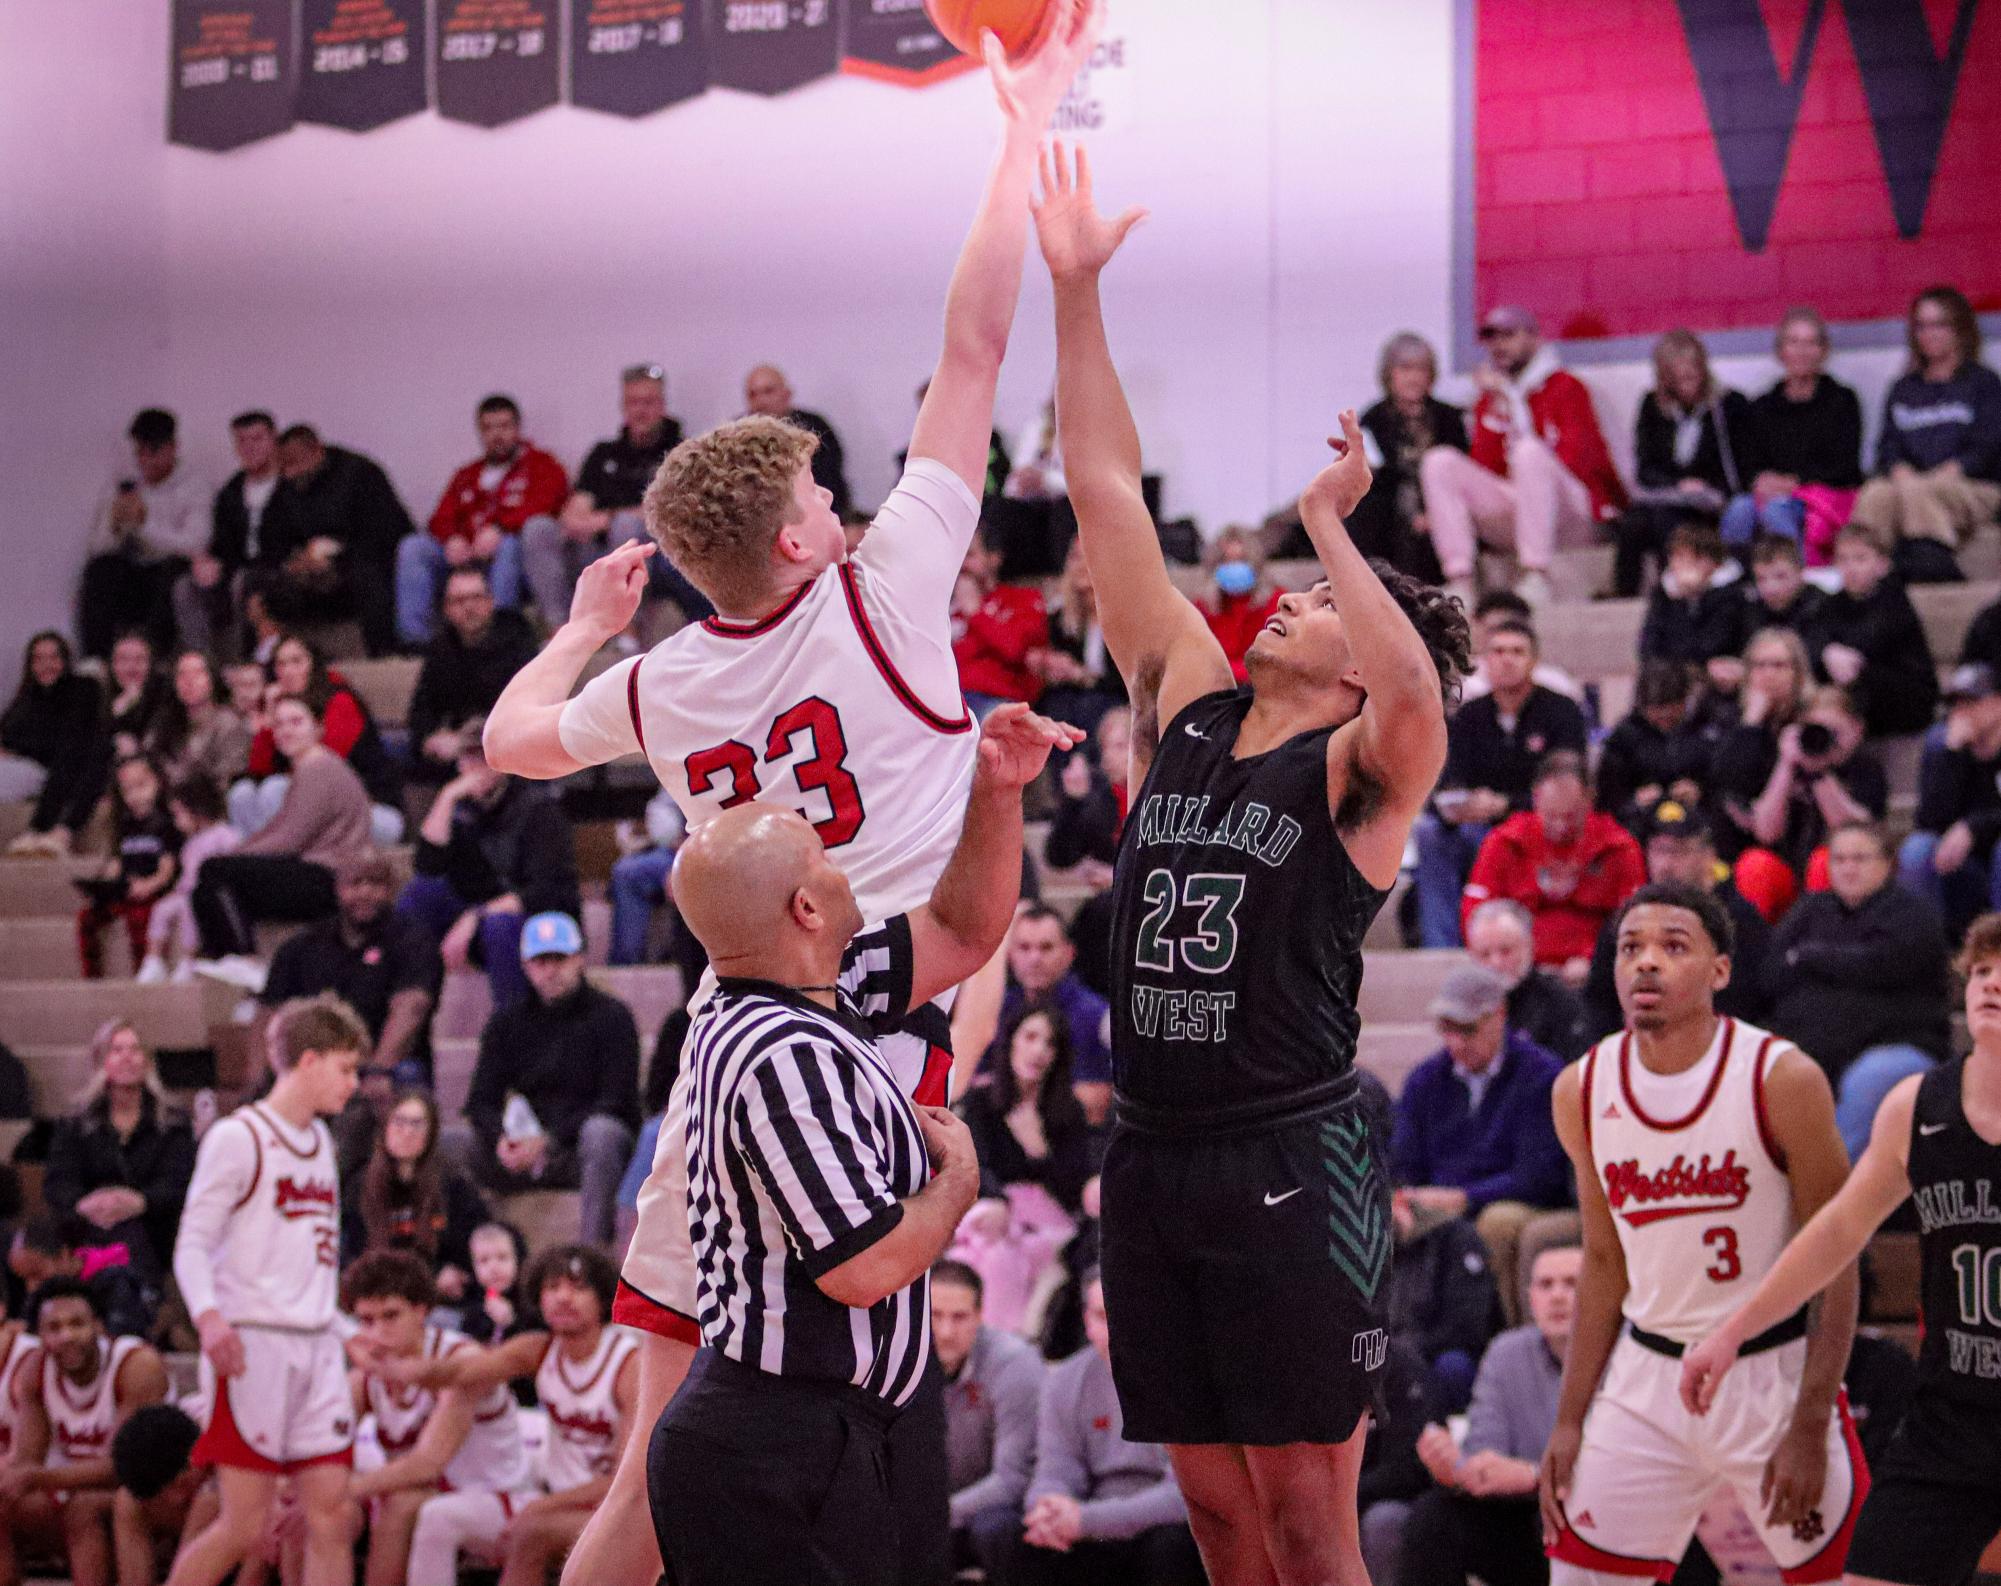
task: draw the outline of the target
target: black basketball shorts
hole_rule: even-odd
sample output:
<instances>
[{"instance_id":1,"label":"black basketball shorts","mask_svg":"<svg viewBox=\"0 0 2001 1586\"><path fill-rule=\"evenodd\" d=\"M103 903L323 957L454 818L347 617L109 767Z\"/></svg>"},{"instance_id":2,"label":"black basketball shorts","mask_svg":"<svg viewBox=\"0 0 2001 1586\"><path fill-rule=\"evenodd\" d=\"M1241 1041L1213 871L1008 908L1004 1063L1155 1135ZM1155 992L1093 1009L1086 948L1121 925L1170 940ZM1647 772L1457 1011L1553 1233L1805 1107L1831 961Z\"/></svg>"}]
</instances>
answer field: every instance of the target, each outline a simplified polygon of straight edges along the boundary
<instances>
[{"instance_id":1,"label":"black basketball shorts","mask_svg":"<svg viewBox=\"0 0 2001 1586\"><path fill-rule=\"evenodd\" d=\"M1954 1400L1921 1386L1877 1469L1847 1555L1847 1573L1912 1586L1958 1586L1973 1574L1985 1548L2001 1529L2001 1414Z\"/></svg>"},{"instance_id":2,"label":"black basketball shorts","mask_svg":"<svg viewBox=\"0 0 2001 1586\"><path fill-rule=\"evenodd\" d=\"M1128 1440L1151 1443L1269 1445L1344 1442L1375 1403L1388 1340L1385 1312L1392 1238L1386 1178L1362 1110L1351 1102L1319 1115L1246 1133L1173 1137L1116 1127L1102 1170L1102 1270L1113 1368Z\"/></svg>"}]
</instances>

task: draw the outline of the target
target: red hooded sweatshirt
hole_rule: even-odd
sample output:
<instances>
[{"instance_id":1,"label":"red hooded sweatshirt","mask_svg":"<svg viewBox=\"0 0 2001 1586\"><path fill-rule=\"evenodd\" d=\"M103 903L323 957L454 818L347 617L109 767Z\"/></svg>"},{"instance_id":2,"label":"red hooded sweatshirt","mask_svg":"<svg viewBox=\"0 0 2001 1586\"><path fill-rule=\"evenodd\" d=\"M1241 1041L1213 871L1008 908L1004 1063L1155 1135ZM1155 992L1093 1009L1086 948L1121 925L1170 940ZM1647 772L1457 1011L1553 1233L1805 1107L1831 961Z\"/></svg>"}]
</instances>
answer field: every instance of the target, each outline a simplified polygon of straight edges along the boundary
<instances>
[{"instance_id":1,"label":"red hooded sweatshirt","mask_svg":"<svg viewBox=\"0 0 2001 1586\"><path fill-rule=\"evenodd\" d=\"M493 525L510 534L517 534L531 517L559 514L569 494L569 479L559 460L524 441L507 471L491 491L481 487L481 475L488 465L483 457L460 468L450 480L429 522L430 533L441 542L456 538L470 539L487 526Z\"/></svg>"},{"instance_id":2,"label":"red hooded sweatshirt","mask_svg":"<svg viewBox=\"0 0 2001 1586\"><path fill-rule=\"evenodd\" d=\"M1646 881L1644 860L1637 842L1609 815L1597 812L1588 815L1575 841L1560 848L1550 842L1540 816L1531 811L1513 816L1494 829L1483 842L1462 896L1462 932L1475 907L1492 898L1505 898L1520 903L1532 913L1534 961L1543 966L1559 966L1575 958L1590 959L1605 921Z\"/></svg>"},{"instance_id":3,"label":"red hooded sweatshirt","mask_svg":"<svg viewBox=\"0 0 2001 1586\"><path fill-rule=\"evenodd\" d=\"M1590 493L1593 516L1601 522L1617 516L1627 503L1627 494L1613 464L1588 391L1576 377L1561 369L1553 351L1546 347L1538 351L1514 384L1513 397L1483 390L1474 407L1469 451L1473 459L1497 475L1508 477L1507 445L1519 403L1525 400L1534 431Z\"/></svg>"},{"instance_id":4,"label":"red hooded sweatshirt","mask_svg":"<svg viewBox=\"0 0 2001 1586\"><path fill-rule=\"evenodd\" d=\"M1032 704L1042 693L1042 680L1026 665L1030 651L1049 647L1047 615L1042 595L1033 588L1003 584L994 587L971 617L953 616L953 651L958 664L962 691Z\"/></svg>"}]
</instances>

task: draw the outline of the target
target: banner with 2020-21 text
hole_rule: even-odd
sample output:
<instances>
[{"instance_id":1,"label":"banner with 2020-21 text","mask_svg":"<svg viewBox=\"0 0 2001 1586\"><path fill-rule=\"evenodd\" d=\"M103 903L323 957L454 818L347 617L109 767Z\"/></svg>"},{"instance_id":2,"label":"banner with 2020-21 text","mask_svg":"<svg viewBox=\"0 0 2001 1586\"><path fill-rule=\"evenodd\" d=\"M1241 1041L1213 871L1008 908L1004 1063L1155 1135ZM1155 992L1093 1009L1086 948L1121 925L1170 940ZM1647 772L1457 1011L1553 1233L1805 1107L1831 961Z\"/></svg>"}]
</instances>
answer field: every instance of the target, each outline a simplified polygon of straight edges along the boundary
<instances>
[{"instance_id":1,"label":"banner with 2020-21 text","mask_svg":"<svg viewBox=\"0 0 2001 1586\"><path fill-rule=\"evenodd\" d=\"M291 0L174 0L169 95L169 141L211 151L229 150L289 129L293 125L297 87L293 64L297 56Z\"/></svg>"}]
</instances>

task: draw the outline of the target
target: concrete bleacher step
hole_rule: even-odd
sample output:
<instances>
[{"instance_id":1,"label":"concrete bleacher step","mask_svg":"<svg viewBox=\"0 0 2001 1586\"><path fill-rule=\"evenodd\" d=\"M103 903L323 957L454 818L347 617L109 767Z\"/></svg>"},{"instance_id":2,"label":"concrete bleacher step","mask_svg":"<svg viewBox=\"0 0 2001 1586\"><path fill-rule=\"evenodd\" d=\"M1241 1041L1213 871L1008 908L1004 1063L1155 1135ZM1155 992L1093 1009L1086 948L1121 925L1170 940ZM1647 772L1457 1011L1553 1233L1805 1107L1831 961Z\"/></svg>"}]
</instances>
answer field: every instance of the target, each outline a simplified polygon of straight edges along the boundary
<instances>
[{"instance_id":1,"label":"concrete bleacher step","mask_svg":"<svg viewBox=\"0 0 2001 1586\"><path fill-rule=\"evenodd\" d=\"M685 1000L679 970L669 964L592 969L589 973L592 983L623 1000L631 1010L640 1033L642 1056L647 1052L665 1016ZM491 1012L492 1004L485 975L468 971L448 975L433 1024L433 1041L470 1038L476 1041Z\"/></svg>"},{"instance_id":2,"label":"concrete bleacher step","mask_svg":"<svg viewBox=\"0 0 2001 1586\"><path fill-rule=\"evenodd\" d=\"M1429 1022L1397 1024L1364 1024L1360 1034L1357 1056L1358 1065L1381 1081L1393 1099L1399 1094L1411 1071L1441 1047L1435 1026Z\"/></svg>"},{"instance_id":3,"label":"concrete bleacher step","mask_svg":"<svg viewBox=\"0 0 2001 1586\"><path fill-rule=\"evenodd\" d=\"M384 657L343 661L338 668L379 726L400 728L407 723L409 707L422 663L418 658Z\"/></svg>"},{"instance_id":4,"label":"concrete bleacher step","mask_svg":"<svg viewBox=\"0 0 2001 1586\"><path fill-rule=\"evenodd\" d=\"M10 982L72 978L80 974L75 919L49 915L0 919L0 982ZM107 957L115 946L121 955L126 951L122 929L105 933Z\"/></svg>"},{"instance_id":5,"label":"concrete bleacher step","mask_svg":"<svg viewBox=\"0 0 2001 1586\"><path fill-rule=\"evenodd\" d=\"M1429 1026L1429 1007L1449 973L1471 961L1465 953L1453 949L1367 953L1357 1009L1365 1029L1376 1024L1395 1025L1423 1023Z\"/></svg>"},{"instance_id":6,"label":"concrete bleacher step","mask_svg":"<svg viewBox=\"0 0 2001 1586\"><path fill-rule=\"evenodd\" d=\"M0 997L0 1041L17 1048L87 1046L98 1028L109 1018L128 1019L148 1048L207 1046L210 1025L226 1021L240 994L232 989L208 982L141 987L130 981L37 980L11 982Z\"/></svg>"},{"instance_id":7,"label":"concrete bleacher step","mask_svg":"<svg viewBox=\"0 0 2001 1586\"><path fill-rule=\"evenodd\" d=\"M26 917L73 917L84 900L70 879L81 870L96 865L96 861L76 862L46 859L0 858L0 918L14 920Z\"/></svg>"}]
</instances>

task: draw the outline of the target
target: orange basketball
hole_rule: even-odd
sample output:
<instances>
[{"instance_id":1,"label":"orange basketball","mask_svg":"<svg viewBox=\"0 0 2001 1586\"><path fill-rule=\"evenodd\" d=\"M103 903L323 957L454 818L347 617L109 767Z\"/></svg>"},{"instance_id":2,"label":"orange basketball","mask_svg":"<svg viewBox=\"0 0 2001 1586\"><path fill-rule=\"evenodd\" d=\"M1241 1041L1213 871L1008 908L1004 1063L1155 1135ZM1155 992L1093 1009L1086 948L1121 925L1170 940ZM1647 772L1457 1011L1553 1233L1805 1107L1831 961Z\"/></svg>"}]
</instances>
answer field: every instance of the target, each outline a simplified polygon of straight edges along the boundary
<instances>
[{"instance_id":1,"label":"orange basketball","mask_svg":"<svg viewBox=\"0 0 2001 1586\"><path fill-rule=\"evenodd\" d=\"M925 0L926 8L935 26L954 47L977 58L980 54L981 30L991 29L999 39L1010 60L1020 60L1040 43L1059 4L1059 0Z\"/></svg>"}]
</instances>

